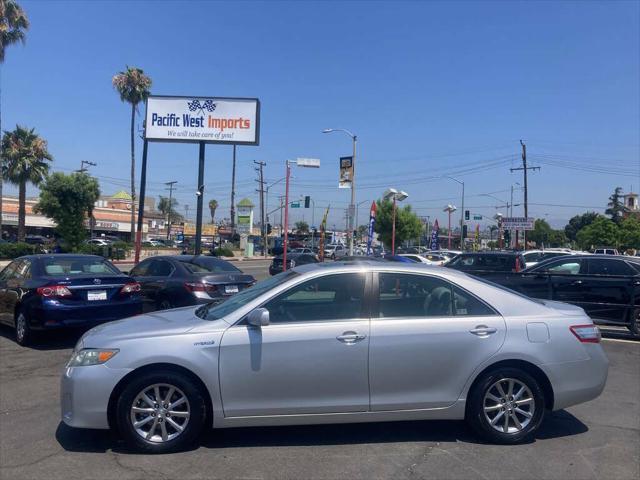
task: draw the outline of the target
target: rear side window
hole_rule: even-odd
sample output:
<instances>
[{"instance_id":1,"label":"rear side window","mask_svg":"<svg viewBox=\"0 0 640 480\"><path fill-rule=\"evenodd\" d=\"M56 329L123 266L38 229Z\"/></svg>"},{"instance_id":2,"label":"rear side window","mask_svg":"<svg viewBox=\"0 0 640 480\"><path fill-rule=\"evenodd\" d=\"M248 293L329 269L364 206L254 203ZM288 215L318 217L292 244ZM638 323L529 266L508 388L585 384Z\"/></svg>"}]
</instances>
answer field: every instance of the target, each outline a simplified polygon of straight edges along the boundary
<instances>
[{"instance_id":1,"label":"rear side window","mask_svg":"<svg viewBox=\"0 0 640 480\"><path fill-rule=\"evenodd\" d=\"M379 318L385 318L402 317L417 318L451 316L458 315L464 316L471 315L495 315L494 311L472 295L460 288L442 279L432 276L395 273L379 273Z\"/></svg>"},{"instance_id":2,"label":"rear side window","mask_svg":"<svg viewBox=\"0 0 640 480\"><path fill-rule=\"evenodd\" d=\"M147 275L150 276L166 277L172 274L174 267L168 261L162 260L153 260L150 265L148 271Z\"/></svg>"},{"instance_id":3,"label":"rear side window","mask_svg":"<svg viewBox=\"0 0 640 480\"><path fill-rule=\"evenodd\" d=\"M607 259L588 259L589 267L589 274L596 275L611 275L615 276L634 275L635 272L632 269L626 262Z\"/></svg>"},{"instance_id":4,"label":"rear side window","mask_svg":"<svg viewBox=\"0 0 640 480\"><path fill-rule=\"evenodd\" d=\"M580 259L565 259L563 260L558 260L542 266L532 271L545 271L550 273L568 275L577 275L581 273L582 263Z\"/></svg>"}]
</instances>

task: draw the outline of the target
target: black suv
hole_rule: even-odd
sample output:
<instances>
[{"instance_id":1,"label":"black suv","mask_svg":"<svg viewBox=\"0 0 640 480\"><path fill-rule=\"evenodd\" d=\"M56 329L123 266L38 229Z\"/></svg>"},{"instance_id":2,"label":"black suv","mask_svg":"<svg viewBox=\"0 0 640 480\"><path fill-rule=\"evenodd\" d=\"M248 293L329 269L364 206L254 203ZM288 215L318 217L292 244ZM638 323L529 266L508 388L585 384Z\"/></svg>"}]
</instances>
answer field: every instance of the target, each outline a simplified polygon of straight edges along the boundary
<instances>
[{"instance_id":1,"label":"black suv","mask_svg":"<svg viewBox=\"0 0 640 480\"><path fill-rule=\"evenodd\" d=\"M501 251L488 251L484 252L463 253L456 256L449 262L445 264L446 267L458 270L478 276L487 277L492 280L503 277L505 273L516 273L525 269L525 262L521 252Z\"/></svg>"}]
</instances>

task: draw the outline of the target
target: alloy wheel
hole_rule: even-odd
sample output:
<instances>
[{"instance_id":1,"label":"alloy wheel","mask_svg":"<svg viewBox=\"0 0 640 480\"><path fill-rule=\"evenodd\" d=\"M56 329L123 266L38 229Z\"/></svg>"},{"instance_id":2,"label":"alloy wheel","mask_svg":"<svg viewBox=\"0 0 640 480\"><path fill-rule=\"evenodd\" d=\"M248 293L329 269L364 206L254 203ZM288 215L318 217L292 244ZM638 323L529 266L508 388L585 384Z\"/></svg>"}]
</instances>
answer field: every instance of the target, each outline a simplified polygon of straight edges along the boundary
<instances>
[{"instance_id":1,"label":"alloy wheel","mask_svg":"<svg viewBox=\"0 0 640 480\"><path fill-rule=\"evenodd\" d=\"M16 321L16 335L18 342L22 342L24 340L26 332L27 327L26 322L26 318L23 313L20 313L17 318Z\"/></svg>"},{"instance_id":2,"label":"alloy wheel","mask_svg":"<svg viewBox=\"0 0 640 480\"><path fill-rule=\"evenodd\" d=\"M522 431L528 426L534 416L535 410L535 401L532 393L529 387L521 381L513 378L503 378L493 383L487 390L483 402L483 409L485 418L493 429L501 433L510 434L514 434Z\"/></svg>"},{"instance_id":3,"label":"alloy wheel","mask_svg":"<svg viewBox=\"0 0 640 480\"><path fill-rule=\"evenodd\" d=\"M130 409L130 420L134 430L142 438L153 443L162 443L170 441L181 435L187 426L190 418L190 407L189 402L185 394L174 385L164 384L154 384L144 388L135 398Z\"/></svg>"}]
</instances>

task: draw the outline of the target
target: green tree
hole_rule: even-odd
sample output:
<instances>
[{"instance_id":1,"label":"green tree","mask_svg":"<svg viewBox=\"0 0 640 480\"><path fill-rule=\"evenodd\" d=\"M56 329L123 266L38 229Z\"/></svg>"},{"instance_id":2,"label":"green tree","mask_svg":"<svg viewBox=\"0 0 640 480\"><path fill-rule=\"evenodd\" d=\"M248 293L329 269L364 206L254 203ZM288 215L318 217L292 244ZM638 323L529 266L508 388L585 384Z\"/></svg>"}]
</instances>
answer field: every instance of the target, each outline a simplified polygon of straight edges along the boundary
<instances>
[{"instance_id":1,"label":"green tree","mask_svg":"<svg viewBox=\"0 0 640 480\"><path fill-rule=\"evenodd\" d=\"M360 242L365 241L367 240L369 227L368 225L359 225L356 230L356 237Z\"/></svg>"},{"instance_id":2,"label":"green tree","mask_svg":"<svg viewBox=\"0 0 640 480\"><path fill-rule=\"evenodd\" d=\"M157 208L163 215L167 217L167 220L173 223L182 221L183 218L181 214L178 213L176 209L179 204L177 199L173 198L169 199L168 197L160 196L159 199Z\"/></svg>"},{"instance_id":3,"label":"green tree","mask_svg":"<svg viewBox=\"0 0 640 480\"><path fill-rule=\"evenodd\" d=\"M616 187L613 194L609 198L608 207L605 211L605 214L610 216L612 221L617 224L621 224L620 223L624 217L624 213L626 209L621 199L622 197L622 187Z\"/></svg>"},{"instance_id":4,"label":"green tree","mask_svg":"<svg viewBox=\"0 0 640 480\"><path fill-rule=\"evenodd\" d=\"M307 222L305 221L299 221L295 223L295 230L300 234L305 234L309 232L309 226Z\"/></svg>"},{"instance_id":5,"label":"green tree","mask_svg":"<svg viewBox=\"0 0 640 480\"><path fill-rule=\"evenodd\" d=\"M134 206L135 200L135 116L138 104L146 100L149 95L152 82L151 78L145 75L142 69L135 67L127 67L126 71L117 73L112 79L112 83L118 92L122 101L131 104L130 142L131 152L131 172L130 170L132 203L131 214L131 238L133 239L135 235L135 210Z\"/></svg>"},{"instance_id":6,"label":"green tree","mask_svg":"<svg viewBox=\"0 0 640 480\"><path fill-rule=\"evenodd\" d=\"M29 27L29 22L27 16L19 5L15 0L0 0L0 64L4 63L6 47L18 42L25 43L25 32ZM3 180L0 174L0 238L2 230L2 212ZM0 132L2 132L1 123L1 109L0 112ZM2 150L0 144L0 160L2 157Z\"/></svg>"},{"instance_id":7,"label":"green tree","mask_svg":"<svg viewBox=\"0 0 640 480\"><path fill-rule=\"evenodd\" d=\"M636 217L628 217L621 222L620 227L620 244L625 249L631 249L640 250L640 220Z\"/></svg>"},{"instance_id":8,"label":"green tree","mask_svg":"<svg viewBox=\"0 0 640 480\"><path fill-rule=\"evenodd\" d=\"M582 228L577 234L577 241L581 248L586 250L600 246L606 246L617 247L619 243L620 234L618 226L613 221L603 217L599 217L590 224Z\"/></svg>"},{"instance_id":9,"label":"green tree","mask_svg":"<svg viewBox=\"0 0 640 480\"><path fill-rule=\"evenodd\" d=\"M410 205L407 205L402 208L398 207L396 213L396 230L395 243L398 245L405 241L418 238L424 228L418 216L412 210ZM380 239L386 246L390 248L392 243L392 231L393 203L388 200L376 200L377 208L375 230L378 234Z\"/></svg>"},{"instance_id":10,"label":"green tree","mask_svg":"<svg viewBox=\"0 0 640 480\"><path fill-rule=\"evenodd\" d=\"M211 222L213 225L214 221L215 213L219 205L217 200L213 199L211 199L208 204L210 210L211 218Z\"/></svg>"},{"instance_id":11,"label":"green tree","mask_svg":"<svg viewBox=\"0 0 640 480\"><path fill-rule=\"evenodd\" d=\"M535 242L538 247L559 247L564 246L567 242L567 238L563 230L554 230L544 219L537 219L534 224L534 229L527 234L527 240Z\"/></svg>"},{"instance_id":12,"label":"green tree","mask_svg":"<svg viewBox=\"0 0 640 480\"><path fill-rule=\"evenodd\" d=\"M578 231L584 227L590 224L597 218L601 217L601 215L595 212L586 212L586 213L572 217L567 224L564 229L565 234L568 240L572 241L576 241L576 236Z\"/></svg>"},{"instance_id":13,"label":"green tree","mask_svg":"<svg viewBox=\"0 0 640 480\"><path fill-rule=\"evenodd\" d=\"M92 217L94 205L99 198L100 192L98 180L84 173L74 173L67 175L59 171L49 176L40 188L40 195L38 203L34 207L34 211L42 214L54 220L56 224L56 230L62 239L65 247L71 251L77 251L86 237L85 219Z\"/></svg>"},{"instance_id":14,"label":"green tree","mask_svg":"<svg viewBox=\"0 0 640 480\"><path fill-rule=\"evenodd\" d=\"M50 162L53 158L47 149L47 142L36 134L34 130L19 126L13 132L5 131L1 143L2 159L1 166L3 179L18 186L19 196L18 225L18 241L24 241L25 235L26 195L26 186L28 182L38 186L42 182L49 172Z\"/></svg>"}]
</instances>

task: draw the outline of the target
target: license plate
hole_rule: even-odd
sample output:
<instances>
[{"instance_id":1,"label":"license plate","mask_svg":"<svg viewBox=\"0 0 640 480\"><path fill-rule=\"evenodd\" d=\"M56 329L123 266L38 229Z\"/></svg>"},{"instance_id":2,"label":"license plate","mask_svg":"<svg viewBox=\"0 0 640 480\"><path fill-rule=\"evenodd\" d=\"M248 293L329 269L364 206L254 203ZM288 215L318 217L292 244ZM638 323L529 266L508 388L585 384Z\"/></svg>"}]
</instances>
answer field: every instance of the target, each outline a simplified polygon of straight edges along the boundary
<instances>
[{"instance_id":1,"label":"license plate","mask_svg":"<svg viewBox=\"0 0 640 480\"><path fill-rule=\"evenodd\" d=\"M234 293L238 293L239 290L237 285L229 285L225 286L225 293L230 294Z\"/></svg>"},{"instance_id":2,"label":"license plate","mask_svg":"<svg viewBox=\"0 0 640 480\"><path fill-rule=\"evenodd\" d=\"M87 294L87 299L90 301L107 300L107 291L105 290L96 290L92 291L88 291Z\"/></svg>"}]
</instances>

